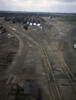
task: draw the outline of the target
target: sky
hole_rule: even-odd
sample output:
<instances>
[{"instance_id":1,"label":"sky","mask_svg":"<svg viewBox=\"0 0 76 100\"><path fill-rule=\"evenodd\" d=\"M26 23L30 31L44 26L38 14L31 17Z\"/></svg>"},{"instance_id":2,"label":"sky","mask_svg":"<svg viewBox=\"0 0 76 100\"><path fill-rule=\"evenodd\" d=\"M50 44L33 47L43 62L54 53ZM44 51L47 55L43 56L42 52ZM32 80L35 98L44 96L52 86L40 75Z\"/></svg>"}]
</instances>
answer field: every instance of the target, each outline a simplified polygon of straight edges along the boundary
<instances>
[{"instance_id":1,"label":"sky","mask_svg":"<svg viewBox=\"0 0 76 100\"><path fill-rule=\"evenodd\" d=\"M0 10L4 11L2 10L7 11L22 11L37 12L55 12L70 13L76 13L76 0L0 0Z\"/></svg>"}]
</instances>

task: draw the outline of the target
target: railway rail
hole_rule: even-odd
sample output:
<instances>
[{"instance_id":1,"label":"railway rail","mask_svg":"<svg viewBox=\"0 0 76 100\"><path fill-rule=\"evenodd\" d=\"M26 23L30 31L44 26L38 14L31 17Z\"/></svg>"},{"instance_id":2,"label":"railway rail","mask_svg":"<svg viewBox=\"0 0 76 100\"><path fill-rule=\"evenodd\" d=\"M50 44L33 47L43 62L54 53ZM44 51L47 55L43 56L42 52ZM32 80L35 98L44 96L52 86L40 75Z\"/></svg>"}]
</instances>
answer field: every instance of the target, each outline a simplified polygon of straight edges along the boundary
<instances>
[{"instance_id":1,"label":"railway rail","mask_svg":"<svg viewBox=\"0 0 76 100\"><path fill-rule=\"evenodd\" d=\"M48 81L50 86L50 90L52 95L51 95L51 98L52 100L61 100L61 95L60 95L60 91L59 91L57 83L56 83L56 79L52 69L53 70L52 68L51 65L48 54L47 53L44 43L43 42L42 38L40 38L39 43L40 44L40 55L41 55L41 58L43 61L45 65L46 68L45 68L47 72L48 76L47 77L48 77ZM49 73L49 71L51 72L53 79L53 82L50 81L51 80L48 73ZM56 94L55 94L55 90L56 90ZM55 89L53 87L55 86ZM53 84L55 84L53 85ZM58 94L56 95L56 94ZM40 40L41 40L41 41ZM56 96L55 96L56 95ZM58 95L58 96L57 95Z\"/></svg>"},{"instance_id":2,"label":"railway rail","mask_svg":"<svg viewBox=\"0 0 76 100\"><path fill-rule=\"evenodd\" d=\"M61 51L58 51L58 49L54 42L54 38L53 40L51 40L49 35L47 34L48 39L50 40L50 44L52 48L52 49L55 54L61 65L61 67L66 74L66 77L67 75L69 82L70 80L70 83L73 88L73 89L76 97L76 87L74 83L73 82L73 81L76 82L76 80L74 76L69 68L66 63L64 59L63 55Z\"/></svg>"}]
</instances>

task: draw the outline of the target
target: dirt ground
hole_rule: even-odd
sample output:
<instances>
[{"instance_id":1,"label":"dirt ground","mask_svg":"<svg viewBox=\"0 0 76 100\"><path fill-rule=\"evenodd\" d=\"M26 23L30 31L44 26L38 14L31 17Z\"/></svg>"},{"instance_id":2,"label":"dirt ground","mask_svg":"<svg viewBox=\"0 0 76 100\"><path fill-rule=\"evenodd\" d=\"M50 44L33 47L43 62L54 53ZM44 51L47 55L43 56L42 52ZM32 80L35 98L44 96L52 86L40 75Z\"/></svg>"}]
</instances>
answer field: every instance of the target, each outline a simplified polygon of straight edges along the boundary
<instances>
[{"instance_id":1,"label":"dirt ground","mask_svg":"<svg viewBox=\"0 0 76 100\"><path fill-rule=\"evenodd\" d=\"M0 73L0 78L1 76L2 81L1 82L5 82L6 85L4 86L9 87L9 85L13 83L24 84L25 81L30 79L37 82L37 83L40 87L42 92L41 94L42 96L42 100L76 100L76 85L75 81L76 73L76 61L75 63L76 55L76 50L74 49L74 45L76 42L76 36L75 31L76 33L76 28L74 24L68 21L63 21L56 18L44 17L40 17L42 18L46 21L44 22L37 17L37 19L39 19L42 26L41 28L36 26L30 26L27 31L24 29L22 21L21 23L12 23L12 21L8 21L3 23L3 25L7 30L8 31L4 34L0 34L0 40L2 40L0 46L1 46L0 54L2 57L8 57L8 53L13 52L15 52L14 56L11 62L8 66L8 67L5 71L6 73L4 74L2 70ZM4 37L9 41L7 43L5 40L5 44L3 41ZM8 35L6 34L10 34L14 36L10 38L7 37ZM1 95L1 100L5 99L4 98ZM3 50L4 50L5 56L3 56ZM6 91L5 90L6 97L7 95ZM0 86L1 91L2 91L2 88ZM10 45L6 45L9 43L10 43ZM1 92L2 94L3 95L4 92ZM4 46L5 46L6 49L4 49ZM4 60L2 60L3 62L4 64ZM0 69L2 66L1 64ZM6 80L4 81L3 81L4 79Z\"/></svg>"}]
</instances>

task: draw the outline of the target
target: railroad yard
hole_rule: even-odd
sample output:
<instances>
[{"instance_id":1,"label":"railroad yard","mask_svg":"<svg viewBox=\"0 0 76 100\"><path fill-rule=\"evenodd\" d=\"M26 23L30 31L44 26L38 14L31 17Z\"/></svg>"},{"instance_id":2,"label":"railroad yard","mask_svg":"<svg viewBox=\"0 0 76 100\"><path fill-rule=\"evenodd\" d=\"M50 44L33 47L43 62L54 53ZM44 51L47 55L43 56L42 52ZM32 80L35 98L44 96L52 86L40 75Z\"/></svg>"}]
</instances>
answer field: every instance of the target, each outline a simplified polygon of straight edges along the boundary
<instances>
[{"instance_id":1,"label":"railroad yard","mask_svg":"<svg viewBox=\"0 0 76 100\"><path fill-rule=\"evenodd\" d=\"M15 83L25 87L26 85L26 81L28 81L32 80L33 84L29 87L32 88L35 84L36 86L35 87L40 90L37 96L33 95L38 99L36 100L76 100L76 47L76 23L72 23L69 21L64 21L59 18L55 17L41 16L33 16L35 15L28 16L24 15L24 16L11 15L13 16L6 16L0 17L0 100L11 100L11 98L10 93L9 93L11 85ZM33 90L30 94L37 91L34 91L34 89L29 90L27 89L28 85L25 89L26 90L25 92ZM35 100L33 99L28 99L22 98L24 99L18 99L19 100ZM16 100L16 99L12 99L12 100Z\"/></svg>"}]
</instances>

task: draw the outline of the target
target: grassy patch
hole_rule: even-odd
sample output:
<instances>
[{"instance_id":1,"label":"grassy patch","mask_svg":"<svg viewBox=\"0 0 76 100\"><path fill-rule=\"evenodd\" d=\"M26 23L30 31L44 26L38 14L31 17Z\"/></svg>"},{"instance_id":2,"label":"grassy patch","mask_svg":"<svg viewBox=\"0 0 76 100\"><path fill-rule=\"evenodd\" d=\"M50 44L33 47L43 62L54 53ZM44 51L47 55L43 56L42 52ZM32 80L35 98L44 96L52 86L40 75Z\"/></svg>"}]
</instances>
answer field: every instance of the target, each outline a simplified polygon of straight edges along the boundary
<instances>
[{"instance_id":1,"label":"grassy patch","mask_svg":"<svg viewBox=\"0 0 76 100\"><path fill-rule=\"evenodd\" d=\"M76 24L76 17L62 17L64 18L60 17L58 18L57 19L57 20L62 21L70 22L72 24Z\"/></svg>"}]
</instances>

